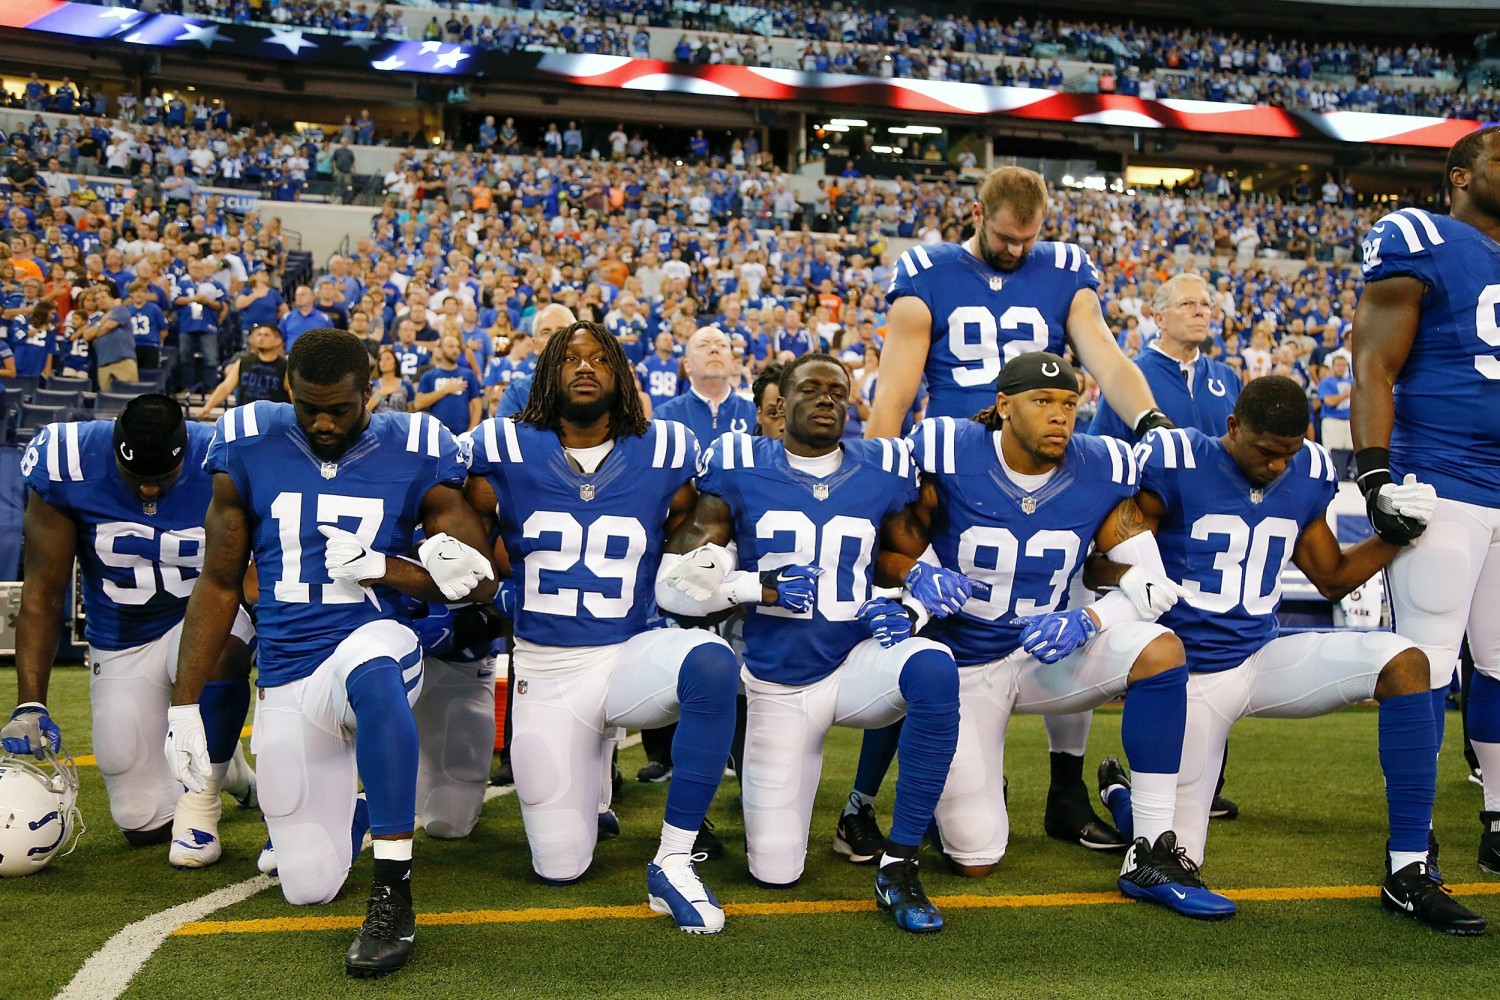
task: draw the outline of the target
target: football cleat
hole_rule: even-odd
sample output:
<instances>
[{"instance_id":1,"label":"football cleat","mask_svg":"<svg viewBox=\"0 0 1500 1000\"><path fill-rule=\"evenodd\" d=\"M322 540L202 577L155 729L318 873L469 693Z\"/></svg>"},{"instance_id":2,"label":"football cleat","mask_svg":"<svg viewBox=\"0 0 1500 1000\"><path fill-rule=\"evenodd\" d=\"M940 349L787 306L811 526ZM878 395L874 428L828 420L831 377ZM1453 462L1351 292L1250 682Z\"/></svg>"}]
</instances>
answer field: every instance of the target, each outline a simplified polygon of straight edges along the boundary
<instances>
[{"instance_id":1,"label":"football cleat","mask_svg":"<svg viewBox=\"0 0 1500 1000\"><path fill-rule=\"evenodd\" d=\"M875 878L876 905L892 914L898 927L912 933L936 933L944 928L944 919L940 911L928 898L919 878L917 858L905 858L878 867Z\"/></svg>"},{"instance_id":2,"label":"football cleat","mask_svg":"<svg viewBox=\"0 0 1500 1000\"><path fill-rule=\"evenodd\" d=\"M1389 912L1409 916L1434 929L1450 934L1464 936L1483 935L1487 922L1453 898L1449 889L1432 880L1425 862L1416 861L1387 876L1382 887L1380 904Z\"/></svg>"},{"instance_id":3,"label":"football cleat","mask_svg":"<svg viewBox=\"0 0 1500 1000\"><path fill-rule=\"evenodd\" d=\"M695 840L693 852L695 856L701 856L703 860L716 860L724 857L724 846L721 840L715 833L715 825L706 817L700 825L700 829Z\"/></svg>"},{"instance_id":4,"label":"football cleat","mask_svg":"<svg viewBox=\"0 0 1500 1000\"><path fill-rule=\"evenodd\" d=\"M1473 783L1482 787L1483 783L1482 772L1482 768L1478 766L1473 766L1470 770L1468 776L1468 780Z\"/></svg>"},{"instance_id":5,"label":"football cleat","mask_svg":"<svg viewBox=\"0 0 1500 1000\"><path fill-rule=\"evenodd\" d=\"M1500 874L1500 811L1481 811L1480 818L1484 828L1479 841L1478 864L1481 869L1492 874Z\"/></svg>"},{"instance_id":6,"label":"football cleat","mask_svg":"<svg viewBox=\"0 0 1500 1000\"><path fill-rule=\"evenodd\" d=\"M1188 917L1205 920L1223 920L1235 915L1236 907L1231 900L1208 889L1197 875L1198 868L1186 855L1185 849L1177 845L1175 832L1165 831L1153 846L1144 838L1137 838L1128 851L1117 883L1122 893L1130 898L1156 903Z\"/></svg>"},{"instance_id":7,"label":"football cleat","mask_svg":"<svg viewBox=\"0 0 1500 1000\"><path fill-rule=\"evenodd\" d=\"M229 765L222 787L223 791L229 793L242 809L258 809L258 791L256 774L244 756L243 746L237 744Z\"/></svg>"},{"instance_id":8,"label":"football cleat","mask_svg":"<svg viewBox=\"0 0 1500 1000\"><path fill-rule=\"evenodd\" d=\"M1239 812L1237 804L1221 795L1216 794L1211 803L1209 814L1210 819L1217 820L1231 821L1238 818Z\"/></svg>"},{"instance_id":9,"label":"football cleat","mask_svg":"<svg viewBox=\"0 0 1500 1000\"><path fill-rule=\"evenodd\" d=\"M189 827L180 834L175 834L169 849L169 864L178 869L192 869L208 867L218 862L222 856L222 846L215 833Z\"/></svg>"},{"instance_id":10,"label":"football cleat","mask_svg":"<svg viewBox=\"0 0 1500 1000\"><path fill-rule=\"evenodd\" d=\"M597 814L597 834L598 840L602 841L614 839L620 835L621 829L618 818L612 810L605 810Z\"/></svg>"},{"instance_id":11,"label":"football cleat","mask_svg":"<svg viewBox=\"0 0 1500 1000\"><path fill-rule=\"evenodd\" d=\"M637 771L637 781L643 783L662 783L670 780L672 773L672 769L669 765L653 760L649 761Z\"/></svg>"},{"instance_id":12,"label":"football cleat","mask_svg":"<svg viewBox=\"0 0 1500 1000\"><path fill-rule=\"evenodd\" d=\"M1131 789L1131 781L1125 768L1118 759L1111 757L1104 757L1098 767L1097 776L1100 799L1106 808L1110 808L1110 796L1116 788L1127 790Z\"/></svg>"},{"instance_id":13,"label":"football cleat","mask_svg":"<svg viewBox=\"0 0 1500 1000\"><path fill-rule=\"evenodd\" d=\"M498 787L514 785L514 775L512 767L507 755L502 754L499 761L492 770L489 777L489 784Z\"/></svg>"},{"instance_id":14,"label":"football cleat","mask_svg":"<svg viewBox=\"0 0 1500 1000\"><path fill-rule=\"evenodd\" d=\"M373 887L367 906L367 914L358 934L346 952L346 971L348 975L361 978L378 977L399 970L408 962L414 939L415 921L412 905L386 884Z\"/></svg>"},{"instance_id":15,"label":"football cleat","mask_svg":"<svg viewBox=\"0 0 1500 1000\"><path fill-rule=\"evenodd\" d=\"M268 876L275 877L279 875L276 859L275 849L269 837L260 852L257 862L257 867L260 872Z\"/></svg>"},{"instance_id":16,"label":"football cleat","mask_svg":"<svg viewBox=\"0 0 1500 1000\"><path fill-rule=\"evenodd\" d=\"M647 868L648 903L653 912L671 915L681 931L697 934L712 934L721 931L724 925L724 912L718 901L697 875L692 860L682 864L666 866L650 863ZM693 860L700 860L701 855L692 855Z\"/></svg>"},{"instance_id":17,"label":"football cleat","mask_svg":"<svg viewBox=\"0 0 1500 1000\"><path fill-rule=\"evenodd\" d=\"M20 877L38 872L55 857L71 853L85 828L77 804L79 781L73 759L64 752L60 757L44 748L42 764L38 764L33 757L0 755L0 877Z\"/></svg>"},{"instance_id":18,"label":"football cleat","mask_svg":"<svg viewBox=\"0 0 1500 1000\"><path fill-rule=\"evenodd\" d=\"M852 864L868 864L877 860L885 849L885 838L879 826L873 805L866 803L859 806L856 812L846 812L840 817L832 847L835 852L846 857Z\"/></svg>"},{"instance_id":19,"label":"football cleat","mask_svg":"<svg viewBox=\"0 0 1500 1000\"><path fill-rule=\"evenodd\" d=\"M1087 793L1081 784L1075 788L1049 788L1043 828L1049 837L1069 843L1075 843L1092 850L1122 850L1130 846L1117 830L1097 816L1089 803Z\"/></svg>"},{"instance_id":20,"label":"football cleat","mask_svg":"<svg viewBox=\"0 0 1500 1000\"><path fill-rule=\"evenodd\" d=\"M1440 846L1433 830L1429 829L1428 836L1427 869L1428 877L1437 884L1442 885L1444 881L1439 866ZM1388 838L1385 847L1385 876L1391 875L1390 842Z\"/></svg>"}]
</instances>

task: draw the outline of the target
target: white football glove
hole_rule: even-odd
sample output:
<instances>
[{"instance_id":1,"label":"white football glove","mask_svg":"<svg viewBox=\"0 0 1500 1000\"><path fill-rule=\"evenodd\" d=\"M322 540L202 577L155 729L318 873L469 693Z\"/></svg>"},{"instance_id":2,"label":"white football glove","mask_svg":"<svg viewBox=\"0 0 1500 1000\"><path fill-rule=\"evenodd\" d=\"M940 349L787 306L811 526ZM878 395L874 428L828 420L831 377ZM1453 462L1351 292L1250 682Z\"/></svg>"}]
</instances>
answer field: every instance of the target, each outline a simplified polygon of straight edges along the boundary
<instances>
[{"instance_id":1,"label":"white football glove","mask_svg":"<svg viewBox=\"0 0 1500 1000\"><path fill-rule=\"evenodd\" d=\"M1383 512L1408 518L1424 525L1429 523L1436 509L1436 492L1432 485L1418 481L1414 474L1408 473L1400 485L1388 484L1381 486L1376 498L1376 504Z\"/></svg>"},{"instance_id":2,"label":"white football glove","mask_svg":"<svg viewBox=\"0 0 1500 1000\"><path fill-rule=\"evenodd\" d=\"M666 584L694 601L706 601L715 594L727 575L734 569L735 559L726 547L710 543L701 546L681 556L662 578Z\"/></svg>"},{"instance_id":3,"label":"white football glove","mask_svg":"<svg viewBox=\"0 0 1500 1000\"><path fill-rule=\"evenodd\" d=\"M364 586L366 581L377 581L386 575L386 554L367 548L353 533L331 525L319 524L317 529L327 540L325 547L325 568L330 579L337 581L347 581L359 586Z\"/></svg>"},{"instance_id":4,"label":"white football glove","mask_svg":"<svg viewBox=\"0 0 1500 1000\"><path fill-rule=\"evenodd\" d=\"M174 778L192 792L205 792L213 775L200 710L197 705L169 706L168 713L169 730L165 742L165 753Z\"/></svg>"},{"instance_id":5,"label":"white football glove","mask_svg":"<svg viewBox=\"0 0 1500 1000\"><path fill-rule=\"evenodd\" d=\"M1191 597L1190 591L1166 577L1152 572L1140 566L1132 566L1123 575L1119 584L1120 590L1130 601L1138 615L1147 620L1154 620L1174 607L1178 600Z\"/></svg>"},{"instance_id":6,"label":"white football glove","mask_svg":"<svg viewBox=\"0 0 1500 1000\"><path fill-rule=\"evenodd\" d=\"M483 580L493 578L493 570L489 560L471 546L445 533L440 533L425 540L418 548L419 559L447 600L452 602L461 601Z\"/></svg>"}]
</instances>

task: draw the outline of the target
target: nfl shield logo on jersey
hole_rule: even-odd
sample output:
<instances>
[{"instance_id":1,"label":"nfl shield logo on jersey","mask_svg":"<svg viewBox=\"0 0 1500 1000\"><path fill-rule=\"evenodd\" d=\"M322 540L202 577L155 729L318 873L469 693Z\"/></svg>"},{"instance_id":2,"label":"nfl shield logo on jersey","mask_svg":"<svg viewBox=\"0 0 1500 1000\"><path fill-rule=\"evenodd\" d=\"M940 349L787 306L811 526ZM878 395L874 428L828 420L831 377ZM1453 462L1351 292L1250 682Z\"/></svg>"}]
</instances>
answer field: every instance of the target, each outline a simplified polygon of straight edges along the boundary
<instances>
[{"instance_id":1,"label":"nfl shield logo on jersey","mask_svg":"<svg viewBox=\"0 0 1500 1000\"><path fill-rule=\"evenodd\" d=\"M1252 489L1250 496L1251 504L1260 504L1263 500L1264 495L1262 489Z\"/></svg>"},{"instance_id":2,"label":"nfl shield logo on jersey","mask_svg":"<svg viewBox=\"0 0 1500 1000\"><path fill-rule=\"evenodd\" d=\"M1003 284L1003 278L999 276L993 276L989 278L989 287L991 291L998 292L1002 290Z\"/></svg>"},{"instance_id":3,"label":"nfl shield logo on jersey","mask_svg":"<svg viewBox=\"0 0 1500 1000\"><path fill-rule=\"evenodd\" d=\"M1028 515L1034 514L1037 508L1037 503L1034 497L1027 496L1023 498L1020 505L1023 512Z\"/></svg>"},{"instance_id":4,"label":"nfl shield logo on jersey","mask_svg":"<svg viewBox=\"0 0 1500 1000\"><path fill-rule=\"evenodd\" d=\"M594 483L585 483L580 485L579 492L580 498L584 501L593 501L596 492Z\"/></svg>"},{"instance_id":5,"label":"nfl shield logo on jersey","mask_svg":"<svg viewBox=\"0 0 1500 1000\"><path fill-rule=\"evenodd\" d=\"M322 479L331 480L337 475L338 467L336 463L330 462L323 462L320 469Z\"/></svg>"},{"instance_id":6,"label":"nfl shield logo on jersey","mask_svg":"<svg viewBox=\"0 0 1500 1000\"><path fill-rule=\"evenodd\" d=\"M818 483L813 486L812 491L814 498L820 501L828 499L829 494L829 488L827 484L822 483Z\"/></svg>"}]
</instances>

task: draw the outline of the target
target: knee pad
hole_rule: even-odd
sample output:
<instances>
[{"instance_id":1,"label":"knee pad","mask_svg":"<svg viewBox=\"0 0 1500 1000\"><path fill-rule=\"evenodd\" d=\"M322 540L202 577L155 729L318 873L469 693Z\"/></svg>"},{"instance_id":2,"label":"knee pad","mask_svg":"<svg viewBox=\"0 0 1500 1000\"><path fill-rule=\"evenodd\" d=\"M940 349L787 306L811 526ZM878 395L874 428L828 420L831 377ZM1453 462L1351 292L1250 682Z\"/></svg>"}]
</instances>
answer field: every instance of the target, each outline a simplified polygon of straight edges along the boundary
<instances>
[{"instance_id":1,"label":"knee pad","mask_svg":"<svg viewBox=\"0 0 1500 1000\"><path fill-rule=\"evenodd\" d=\"M281 886L287 902L293 905L315 905L329 902L335 898L345 881L350 867L349 839L347 832L334 839L317 824L299 823L277 828L273 836Z\"/></svg>"},{"instance_id":2,"label":"knee pad","mask_svg":"<svg viewBox=\"0 0 1500 1000\"><path fill-rule=\"evenodd\" d=\"M419 794L418 816L425 831L431 836L438 839L459 839L467 836L477 823L482 808L485 785L459 788L441 786L432 788L424 794Z\"/></svg>"},{"instance_id":3,"label":"knee pad","mask_svg":"<svg viewBox=\"0 0 1500 1000\"><path fill-rule=\"evenodd\" d=\"M532 858L533 870L545 881L555 884L565 884L579 879L590 866L597 835L597 815L583 816L573 810L554 808L523 808L523 821Z\"/></svg>"},{"instance_id":4,"label":"knee pad","mask_svg":"<svg viewBox=\"0 0 1500 1000\"><path fill-rule=\"evenodd\" d=\"M799 880L805 868L807 847L806 821L789 810L774 811L758 817L758 821L752 821L747 810L746 825L746 839L747 859L750 875L758 883L776 886L787 886Z\"/></svg>"},{"instance_id":5,"label":"knee pad","mask_svg":"<svg viewBox=\"0 0 1500 1000\"><path fill-rule=\"evenodd\" d=\"M929 705L935 708L957 710L959 685L958 670L951 652L935 643L925 643L923 648L916 650L904 663L900 672L899 687L908 705Z\"/></svg>"},{"instance_id":6,"label":"knee pad","mask_svg":"<svg viewBox=\"0 0 1500 1000\"><path fill-rule=\"evenodd\" d=\"M715 703L732 702L739 690L739 663L729 645L719 641L703 642L690 651L684 659L677 686L679 702L695 700Z\"/></svg>"},{"instance_id":7,"label":"knee pad","mask_svg":"<svg viewBox=\"0 0 1500 1000\"><path fill-rule=\"evenodd\" d=\"M996 864L1004 856L1008 843L1008 824L981 803L975 802L965 804L945 815L940 830L943 850L955 862L962 865L976 867Z\"/></svg>"},{"instance_id":8,"label":"knee pad","mask_svg":"<svg viewBox=\"0 0 1500 1000\"><path fill-rule=\"evenodd\" d=\"M1436 523L1429 526L1421 537L1404 556L1399 571L1392 574L1393 587L1398 590L1402 601L1422 615L1440 617L1451 615L1460 610L1471 595L1470 553L1465 532L1458 525L1450 523Z\"/></svg>"},{"instance_id":9,"label":"knee pad","mask_svg":"<svg viewBox=\"0 0 1500 1000\"><path fill-rule=\"evenodd\" d=\"M137 834L145 835L144 843L156 843L150 837L163 825L170 831L176 800L180 796L181 786L176 787L175 792L165 787L153 789L148 787L132 786L110 788L109 805L112 819L133 844L132 835Z\"/></svg>"}]
</instances>

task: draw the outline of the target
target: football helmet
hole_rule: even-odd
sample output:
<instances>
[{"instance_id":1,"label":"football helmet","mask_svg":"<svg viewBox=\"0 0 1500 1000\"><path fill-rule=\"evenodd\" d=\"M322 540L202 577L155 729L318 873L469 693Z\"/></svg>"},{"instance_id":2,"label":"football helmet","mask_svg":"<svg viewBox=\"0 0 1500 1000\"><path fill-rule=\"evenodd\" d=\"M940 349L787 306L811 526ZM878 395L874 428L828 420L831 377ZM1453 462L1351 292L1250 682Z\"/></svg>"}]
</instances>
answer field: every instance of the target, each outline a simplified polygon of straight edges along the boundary
<instances>
[{"instance_id":1,"label":"football helmet","mask_svg":"<svg viewBox=\"0 0 1500 1000\"><path fill-rule=\"evenodd\" d=\"M0 877L17 877L33 874L43 868L53 857L71 852L85 828L77 803L80 778L70 755L59 757L48 751L40 765L25 756L0 755Z\"/></svg>"}]
</instances>

